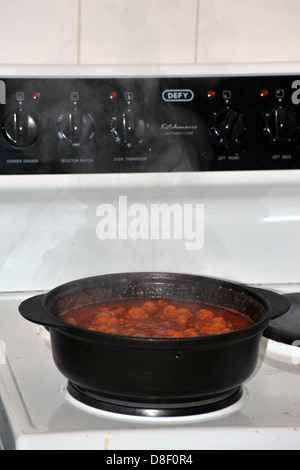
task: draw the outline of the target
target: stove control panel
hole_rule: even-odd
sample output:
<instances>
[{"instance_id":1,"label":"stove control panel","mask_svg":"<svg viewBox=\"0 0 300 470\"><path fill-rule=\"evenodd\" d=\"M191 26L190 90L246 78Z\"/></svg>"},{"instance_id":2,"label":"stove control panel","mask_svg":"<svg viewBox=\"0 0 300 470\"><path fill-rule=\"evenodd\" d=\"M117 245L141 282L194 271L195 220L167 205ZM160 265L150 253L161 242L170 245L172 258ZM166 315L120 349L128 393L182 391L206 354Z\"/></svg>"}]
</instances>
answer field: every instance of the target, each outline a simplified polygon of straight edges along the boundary
<instances>
[{"instance_id":1,"label":"stove control panel","mask_svg":"<svg viewBox=\"0 0 300 470\"><path fill-rule=\"evenodd\" d=\"M289 75L261 75L257 76L209 77L179 77L101 78L0 78L4 97L0 102L0 174L113 173L141 172L204 171L235 171L285 169L300 169L300 77Z\"/></svg>"}]
</instances>

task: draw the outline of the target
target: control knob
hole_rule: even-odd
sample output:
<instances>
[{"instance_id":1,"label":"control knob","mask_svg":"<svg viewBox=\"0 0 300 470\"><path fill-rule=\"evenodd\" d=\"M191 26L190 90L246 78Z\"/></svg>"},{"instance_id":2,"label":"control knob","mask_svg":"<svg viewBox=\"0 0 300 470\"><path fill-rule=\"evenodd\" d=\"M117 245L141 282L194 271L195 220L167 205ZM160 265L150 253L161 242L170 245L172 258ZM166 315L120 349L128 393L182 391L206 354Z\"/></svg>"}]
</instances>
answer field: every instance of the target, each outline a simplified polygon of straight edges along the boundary
<instances>
[{"instance_id":1,"label":"control knob","mask_svg":"<svg viewBox=\"0 0 300 470\"><path fill-rule=\"evenodd\" d=\"M147 135L147 132L149 128L149 124L145 120L134 114L130 112L122 114L118 116L113 117L111 121L111 132L113 137L116 142L125 147L130 148L143 143L144 140Z\"/></svg>"},{"instance_id":2,"label":"control knob","mask_svg":"<svg viewBox=\"0 0 300 470\"><path fill-rule=\"evenodd\" d=\"M222 144L227 145L239 142L245 131L245 123L244 116L236 111L230 108L225 108L220 111L213 113L210 120L210 130L213 136Z\"/></svg>"},{"instance_id":3,"label":"control knob","mask_svg":"<svg viewBox=\"0 0 300 470\"><path fill-rule=\"evenodd\" d=\"M12 111L5 117L2 123L2 130L3 134L6 139L12 146L17 147L27 147L33 145L37 141L39 133L38 124L36 118L32 115L20 109Z\"/></svg>"},{"instance_id":4,"label":"control knob","mask_svg":"<svg viewBox=\"0 0 300 470\"><path fill-rule=\"evenodd\" d=\"M271 112L265 114L265 131L274 143L287 143L293 140L293 138L297 135L298 129L297 119L294 113L290 110L282 107L278 107Z\"/></svg>"},{"instance_id":5,"label":"control knob","mask_svg":"<svg viewBox=\"0 0 300 470\"><path fill-rule=\"evenodd\" d=\"M73 110L64 114L61 114L58 119L58 134L61 139L66 142L73 146L79 146L88 142L94 137L95 129L94 120L90 113L83 113L77 110Z\"/></svg>"}]
</instances>

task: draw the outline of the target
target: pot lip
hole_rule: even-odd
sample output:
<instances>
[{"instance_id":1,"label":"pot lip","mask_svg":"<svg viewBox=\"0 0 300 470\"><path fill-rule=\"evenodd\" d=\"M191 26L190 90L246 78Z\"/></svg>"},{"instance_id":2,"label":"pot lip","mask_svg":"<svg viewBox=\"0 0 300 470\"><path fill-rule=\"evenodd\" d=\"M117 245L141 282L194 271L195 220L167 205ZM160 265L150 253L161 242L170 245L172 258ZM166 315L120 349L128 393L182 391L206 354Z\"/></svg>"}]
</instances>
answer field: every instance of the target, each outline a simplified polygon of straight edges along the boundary
<instances>
[{"instance_id":1,"label":"pot lip","mask_svg":"<svg viewBox=\"0 0 300 470\"><path fill-rule=\"evenodd\" d=\"M87 289L89 284L93 284L96 280L107 279L117 279L121 282L125 283L136 278L140 280L141 276L156 280L189 279L187 280L200 282L204 285L220 284L219 288L229 288L227 289L238 291L240 295L249 295L261 304L263 310L267 312L270 310L271 306L267 299L263 298L255 289L243 284L217 278L184 273L179 273L157 272L148 271L146 272L135 272L104 274L78 279L65 283L54 288L44 295L43 300L43 305L55 319L59 320L61 327L57 326L53 326L54 329L60 329L65 334L78 337L80 339L98 342L113 343L126 346L131 345L131 346L166 347L175 348L195 346L204 347L214 345L214 346L241 341L248 339L262 332L268 324L269 320L267 313L259 320L252 325L242 329L226 333L195 337L175 338L168 337L164 338L158 337L150 337L146 338L142 337L125 335L119 335L95 331L75 325L69 324L52 313L47 305L50 299L63 292L68 296L68 290L73 289L80 285L82 289Z\"/></svg>"},{"instance_id":2,"label":"pot lip","mask_svg":"<svg viewBox=\"0 0 300 470\"><path fill-rule=\"evenodd\" d=\"M181 278L209 283L220 283L229 287L246 289L249 290L253 288L245 284L229 280L228 279L216 278L212 276L207 276L195 274L160 271L132 271L130 272L108 273L80 278L64 283L53 288L45 294L46 296L51 295L58 290L64 290L77 285L92 283L98 279L111 279L115 278L124 283L135 278L139 279L141 276L145 277L161 279L172 278L180 279Z\"/></svg>"},{"instance_id":3,"label":"pot lip","mask_svg":"<svg viewBox=\"0 0 300 470\"><path fill-rule=\"evenodd\" d=\"M49 297L53 296L61 291L65 291L67 293L68 289L74 289L77 285L86 288L97 280L106 279L117 279L124 284L130 280L135 279L140 280L140 277L148 277L154 279L166 280L166 278L179 280L180 279L185 279L192 280L203 283L204 286L211 283L219 284L220 289L227 287L230 290L236 289L242 295L245 293L249 294L261 303L264 304L264 308L270 308L270 304L262 296L257 294L258 289L245 284L225 279L218 278L193 274L169 272L137 271L138 272L114 273L104 274L82 278L67 282L55 287L46 293L45 294L45 302Z\"/></svg>"}]
</instances>

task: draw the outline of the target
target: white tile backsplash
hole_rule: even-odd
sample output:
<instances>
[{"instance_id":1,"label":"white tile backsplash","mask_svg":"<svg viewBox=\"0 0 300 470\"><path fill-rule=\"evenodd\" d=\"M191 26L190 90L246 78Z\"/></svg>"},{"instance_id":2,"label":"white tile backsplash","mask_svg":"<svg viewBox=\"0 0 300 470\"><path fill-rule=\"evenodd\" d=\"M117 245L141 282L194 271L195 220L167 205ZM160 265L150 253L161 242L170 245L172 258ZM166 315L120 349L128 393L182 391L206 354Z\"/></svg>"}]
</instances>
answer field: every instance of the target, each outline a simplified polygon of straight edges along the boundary
<instances>
[{"instance_id":1,"label":"white tile backsplash","mask_svg":"<svg viewBox=\"0 0 300 470\"><path fill-rule=\"evenodd\" d=\"M197 0L82 0L81 27L81 62L85 64L101 63L112 64L126 64L194 63L195 57L196 20Z\"/></svg>"},{"instance_id":2,"label":"white tile backsplash","mask_svg":"<svg viewBox=\"0 0 300 470\"><path fill-rule=\"evenodd\" d=\"M0 0L0 64L143 64L167 64L247 62L300 61L300 0L41 0Z\"/></svg>"},{"instance_id":3,"label":"white tile backsplash","mask_svg":"<svg viewBox=\"0 0 300 470\"><path fill-rule=\"evenodd\" d=\"M5 64L75 64L77 61L77 41L78 19L78 0L0 0L0 63Z\"/></svg>"},{"instance_id":4,"label":"white tile backsplash","mask_svg":"<svg viewBox=\"0 0 300 470\"><path fill-rule=\"evenodd\" d=\"M201 0L201 7L197 45L197 62L202 63L270 62L287 61L300 61L299 43L300 39L300 0Z\"/></svg>"}]
</instances>

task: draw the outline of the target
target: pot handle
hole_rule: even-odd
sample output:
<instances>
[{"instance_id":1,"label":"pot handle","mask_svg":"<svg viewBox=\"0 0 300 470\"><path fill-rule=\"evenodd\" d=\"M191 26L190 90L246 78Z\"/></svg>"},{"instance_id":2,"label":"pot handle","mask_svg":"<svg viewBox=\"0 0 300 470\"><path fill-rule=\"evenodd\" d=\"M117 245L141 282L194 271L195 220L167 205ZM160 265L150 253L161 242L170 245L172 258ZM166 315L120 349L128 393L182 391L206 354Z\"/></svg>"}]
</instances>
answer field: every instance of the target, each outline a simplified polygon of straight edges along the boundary
<instances>
[{"instance_id":1,"label":"pot handle","mask_svg":"<svg viewBox=\"0 0 300 470\"><path fill-rule=\"evenodd\" d=\"M58 327L61 329L66 328L66 324L54 316L49 312L45 306L43 301L45 294L40 294L33 297L29 298L22 302L19 306L19 311L22 316L26 319L32 322L48 327Z\"/></svg>"},{"instance_id":2,"label":"pot handle","mask_svg":"<svg viewBox=\"0 0 300 470\"><path fill-rule=\"evenodd\" d=\"M250 290L257 294L268 302L270 306L270 310L269 317L270 319L274 319L279 317L284 314L289 310L291 305L288 299L281 294L275 293L275 292L259 288L252 288L251 286Z\"/></svg>"}]
</instances>

